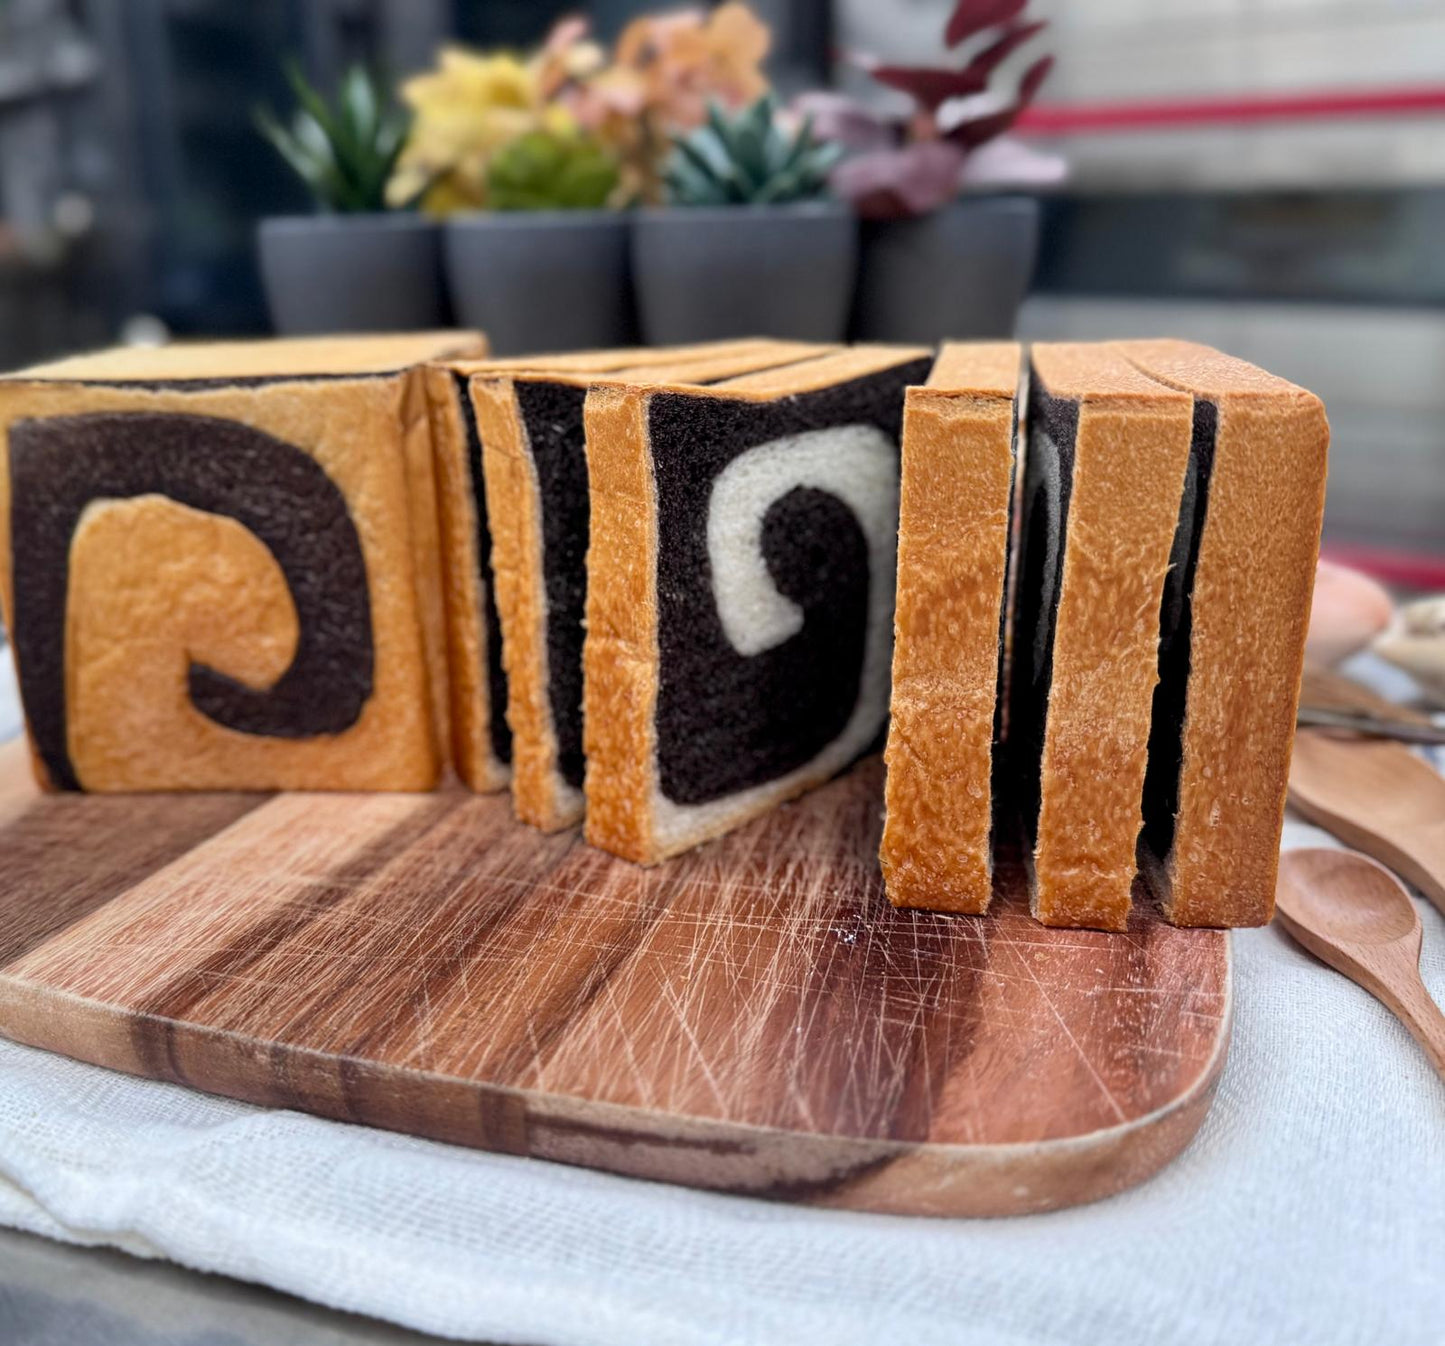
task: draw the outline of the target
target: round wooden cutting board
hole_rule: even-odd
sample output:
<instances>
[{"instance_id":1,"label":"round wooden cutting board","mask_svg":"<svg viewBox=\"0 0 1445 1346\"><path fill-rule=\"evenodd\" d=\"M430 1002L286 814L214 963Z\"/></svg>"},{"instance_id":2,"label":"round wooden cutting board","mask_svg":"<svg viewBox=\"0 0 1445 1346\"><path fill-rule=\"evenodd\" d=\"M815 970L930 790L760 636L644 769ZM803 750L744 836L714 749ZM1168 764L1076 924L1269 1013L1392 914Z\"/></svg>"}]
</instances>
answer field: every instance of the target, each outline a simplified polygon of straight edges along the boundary
<instances>
[{"instance_id":1,"label":"round wooden cutting board","mask_svg":"<svg viewBox=\"0 0 1445 1346\"><path fill-rule=\"evenodd\" d=\"M584 846L572 832L547 837L512 821L507 795L43 796L24 784L24 747L0 750L0 1034L83 1060L224 1095L483 1148L703 1187L839 1207L932 1215L1008 1214L1051 1209L1105 1196L1148 1177L1183 1149L1204 1118L1228 1048L1231 983L1227 934L1167 927L1140 904L1127 935L1045 929L1028 918L1018 866L1004 866L992 915L975 919L890 909L876 864L882 765L874 759L833 785L668 865L645 871Z\"/></svg>"}]
</instances>

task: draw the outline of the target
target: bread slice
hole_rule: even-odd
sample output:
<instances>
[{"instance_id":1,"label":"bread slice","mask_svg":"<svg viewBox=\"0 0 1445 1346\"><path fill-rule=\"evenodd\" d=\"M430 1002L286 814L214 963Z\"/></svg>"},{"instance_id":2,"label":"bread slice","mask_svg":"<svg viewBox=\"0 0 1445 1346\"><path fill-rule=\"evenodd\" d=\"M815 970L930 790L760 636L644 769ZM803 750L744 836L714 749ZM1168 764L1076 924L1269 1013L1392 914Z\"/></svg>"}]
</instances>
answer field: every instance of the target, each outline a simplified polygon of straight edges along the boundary
<instances>
[{"instance_id":1,"label":"bread slice","mask_svg":"<svg viewBox=\"0 0 1445 1346\"><path fill-rule=\"evenodd\" d=\"M932 361L926 349L874 347L857 348L707 386L645 379L600 381L589 391L584 412L591 513L584 671L587 837L593 843L636 862L651 863L717 835L834 775L874 743L886 718L897 523L898 445L905 387L925 380Z\"/></svg>"},{"instance_id":2,"label":"bread slice","mask_svg":"<svg viewBox=\"0 0 1445 1346\"><path fill-rule=\"evenodd\" d=\"M1033 912L1043 924L1122 930L1129 920L1154 688L1157 680L1158 617L1189 456L1193 406L1191 397L1145 376L1117 350L1097 345L1039 344L1032 348L1017 601L1013 622L1009 753L1028 839L1032 844L1031 880Z\"/></svg>"},{"instance_id":3,"label":"bread slice","mask_svg":"<svg viewBox=\"0 0 1445 1346\"><path fill-rule=\"evenodd\" d=\"M1193 443L1170 580L1161 612L1160 682L1154 702L1141 867L1157 891L1165 916L1178 925L1244 926L1265 924L1272 918L1280 836L1324 502L1329 430L1323 406L1315 395L1243 361L1185 341L1121 342L1116 349L1143 373L1194 398Z\"/></svg>"},{"instance_id":4,"label":"bread slice","mask_svg":"<svg viewBox=\"0 0 1445 1346\"><path fill-rule=\"evenodd\" d=\"M611 379L708 382L814 357L830 348L802 343L749 340L641 352L617 351L605 363L596 353L585 356L586 369L542 362L530 370L512 363L476 370L470 375L470 393L482 449L483 474L492 523L492 570L507 686L507 721L512 737L512 791L518 818L549 831L575 824L583 814L582 656L589 510L583 412L587 387L600 373Z\"/></svg>"},{"instance_id":5,"label":"bread slice","mask_svg":"<svg viewBox=\"0 0 1445 1346\"><path fill-rule=\"evenodd\" d=\"M546 356L485 358L485 352L465 352L432 361L423 372L436 479L449 691L449 716L452 756L460 778L472 789L483 793L506 787L512 776L513 738L507 715L509 696L500 613L493 578L493 522L497 513L488 499L482 441L469 384L473 374L528 370L542 363L549 370L579 374L605 371L649 358L646 347L629 351L595 351Z\"/></svg>"},{"instance_id":6,"label":"bread slice","mask_svg":"<svg viewBox=\"0 0 1445 1346\"><path fill-rule=\"evenodd\" d=\"M442 614L435 533L436 503L417 361L486 346L477 334L448 332L399 336L284 340L116 350L43 365L0 380L0 582L38 774L47 787L101 790L194 789L424 789L434 785L444 759Z\"/></svg>"},{"instance_id":7,"label":"bread slice","mask_svg":"<svg viewBox=\"0 0 1445 1346\"><path fill-rule=\"evenodd\" d=\"M946 345L926 385L909 389L905 400L891 712L886 754L885 820L880 855L888 896L893 905L978 914L988 910L992 890L991 833L993 742L997 736L1004 610L1015 476L1021 347L1009 342Z\"/></svg>"},{"instance_id":8,"label":"bread slice","mask_svg":"<svg viewBox=\"0 0 1445 1346\"><path fill-rule=\"evenodd\" d=\"M451 758L459 776L475 792L502 790L511 779L512 737L506 721L507 685L502 660L500 624L491 572L491 516L483 476L481 442L468 389L469 371L476 363L469 360L443 360L428 365L423 373L438 500L438 518L448 677Z\"/></svg>"}]
</instances>

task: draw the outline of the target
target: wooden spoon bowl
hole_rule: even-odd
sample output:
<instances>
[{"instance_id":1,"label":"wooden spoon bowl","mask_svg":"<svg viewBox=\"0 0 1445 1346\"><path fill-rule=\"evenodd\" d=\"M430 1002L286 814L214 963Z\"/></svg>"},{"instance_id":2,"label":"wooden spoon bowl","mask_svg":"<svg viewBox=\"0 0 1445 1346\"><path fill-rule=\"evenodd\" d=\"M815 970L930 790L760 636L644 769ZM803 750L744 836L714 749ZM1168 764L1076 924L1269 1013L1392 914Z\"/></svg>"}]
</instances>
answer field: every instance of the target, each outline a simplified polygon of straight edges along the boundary
<instances>
[{"instance_id":1,"label":"wooden spoon bowl","mask_svg":"<svg viewBox=\"0 0 1445 1346\"><path fill-rule=\"evenodd\" d=\"M1352 851L1322 848L1292 850L1281 861L1291 880L1290 913L1313 929L1328 928L1337 939L1374 946L1411 942L1417 954L1423 937L1419 916L1397 879L1380 865Z\"/></svg>"},{"instance_id":2,"label":"wooden spoon bowl","mask_svg":"<svg viewBox=\"0 0 1445 1346\"><path fill-rule=\"evenodd\" d=\"M1395 875L1367 857L1351 851L1320 848L1291 849L1281 857L1276 912L1281 924L1307 950L1369 991L1399 1017L1425 1051L1437 1071L1445 1079L1445 1017L1426 991L1418 969L1423 929L1414 903Z\"/></svg>"}]
</instances>

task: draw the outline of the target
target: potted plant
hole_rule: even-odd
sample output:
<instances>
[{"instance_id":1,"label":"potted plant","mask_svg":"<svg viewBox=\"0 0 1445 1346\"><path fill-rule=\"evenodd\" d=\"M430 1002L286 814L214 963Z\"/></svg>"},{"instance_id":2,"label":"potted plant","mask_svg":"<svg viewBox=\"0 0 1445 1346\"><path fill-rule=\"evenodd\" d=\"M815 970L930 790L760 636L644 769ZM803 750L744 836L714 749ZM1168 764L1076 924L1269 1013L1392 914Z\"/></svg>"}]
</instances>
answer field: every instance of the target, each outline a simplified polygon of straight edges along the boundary
<instances>
[{"instance_id":1,"label":"potted plant","mask_svg":"<svg viewBox=\"0 0 1445 1346\"><path fill-rule=\"evenodd\" d=\"M674 132L702 122L708 97L732 106L766 88L758 66L768 46L768 31L743 5L733 2L707 13L690 10L632 20L610 53L589 38L585 19L562 20L532 57L444 49L435 69L407 82L401 94L416 116L390 188L396 199L420 192L422 210L445 217L445 258L454 305L464 320L487 330L495 350L503 353L626 344L635 340L626 207L661 199L661 170Z\"/></svg>"},{"instance_id":2,"label":"potted plant","mask_svg":"<svg viewBox=\"0 0 1445 1346\"><path fill-rule=\"evenodd\" d=\"M292 66L287 72L299 104L288 126L263 108L255 113L261 130L306 184L318 205L317 215L265 218L258 229L261 273L275 329L290 334L350 331L399 331L438 327L446 321L437 228L413 212L386 209L385 191L405 139L408 118L389 104L369 74L358 66L348 71L332 106Z\"/></svg>"},{"instance_id":3,"label":"potted plant","mask_svg":"<svg viewBox=\"0 0 1445 1346\"><path fill-rule=\"evenodd\" d=\"M813 116L821 134L849 152L830 177L834 193L852 204L863 220L858 287L852 327L855 339L934 342L949 338L1010 335L1033 268L1038 238L1038 201L1031 195L999 193L1008 186L1037 186L1059 181L1066 171L1062 161L1002 138L1039 91L1053 63L1045 56L1028 65L1012 98L1004 101L990 90L991 79L1005 60L1047 27L1026 17L1027 0L958 0L943 33L948 48L969 44L972 52L961 67L904 67L853 57L879 83L908 95L915 104L909 114L883 115L839 94L809 94L797 100L798 110Z\"/></svg>"},{"instance_id":4,"label":"potted plant","mask_svg":"<svg viewBox=\"0 0 1445 1346\"><path fill-rule=\"evenodd\" d=\"M857 222L850 207L828 198L828 175L840 156L838 147L817 142L808 119L791 132L783 126L774 97L765 95L735 116L713 104L705 125L677 139L664 178L668 207L640 209L633 227L633 268L644 337L653 344L671 344L750 335L834 341L844 336L857 262Z\"/></svg>"},{"instance_id":5,"label":"potted plant","mask_svg":"<svg viewBox=\"0 0 1445 1346\"><path fill-rule=\"evenodd\" d=\"M487 170L488 211L455 215L446 225L444 240L446 271L453 301L463 323L486 330L496 352L511 353L625 345L634 339L628 269L626 216L607 207L620 177L616 163L593 139L574 133L537 130L526 133L494 157Z\"/></svg>"},{"instance_id":6,"label":"potted plant","mask_svg":"<svg viewBox=\"0 0 1445 1346\"><path fill-rule=\"evenodd\" d=\"M453 307L462 323L487 331L493 350L500 354L622 344L631 339L625 220L610 206L620 176L615 157L548 96L543 77L552 50L550 45L529 61L508 53L489 54L444 48L435 69L406 82L401 95L414 111L413 127L389 189L395 199L419 193L422 210L442 218L445 273Z\"/></svg>"}]
</instances>

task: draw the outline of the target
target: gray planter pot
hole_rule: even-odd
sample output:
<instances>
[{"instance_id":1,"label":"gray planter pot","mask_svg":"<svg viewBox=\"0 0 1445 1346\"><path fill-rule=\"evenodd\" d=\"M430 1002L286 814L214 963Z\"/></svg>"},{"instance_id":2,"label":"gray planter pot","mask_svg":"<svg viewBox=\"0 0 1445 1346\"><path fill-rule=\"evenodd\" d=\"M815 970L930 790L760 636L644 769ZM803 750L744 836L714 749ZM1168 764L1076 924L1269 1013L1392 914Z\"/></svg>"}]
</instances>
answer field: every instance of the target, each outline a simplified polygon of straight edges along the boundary
<instances>
[{"instance_id":1,"label":"gray planter pot","mask_svg":"<svg viewBox=\"0 0 1445 1346\"><path fill-rule=\"evenodd\" d=\"M629 345L636 340L628 260L628 219L616 211L578 211L496 212L456 217L446 225L444 249L448 282L453 305L463 325L484 329L495 353L502 355Z\"/></svg>"},{"instance_id":2,"label":"gray planter pot","mask_svg":"<svg viewBox=\"0 0 1445 1346\"><path fill-rule=\"evenodd\" d=\"M857 266L858 225L849 207L829 202L779 206L679 207L638 211L632 233L633 265L643 337L651 344L671 344L737 337L759 336L824 341L841 339L845 333Z\"/></svg>"},{"instance_id":3,"label":"gray planter pot","mask_svg":"<svg viewBox=\"0 0 1445 1346\"><path fill-rule=\"evenodd\" d=\"M439 226L410 212L270 218L260 222L258 237L260 266L273 324L281 334L421 330L445 326L448 318L441 273Z\"/></svg>"},{"instance_id":4,"label":"gray planter pot","mask_svg":"<svg viewBox=\"0 0 1445 1346\"><path fill-rule=\"evenodd\" d=\"M1039 204L1033 197L966 198L929 215L909 220L864 222L859 281L851 331L855 340L932 344L951 338L994 338L1011 336L1033 269L1038 243Z\"/></svg>"}]
</instances>

